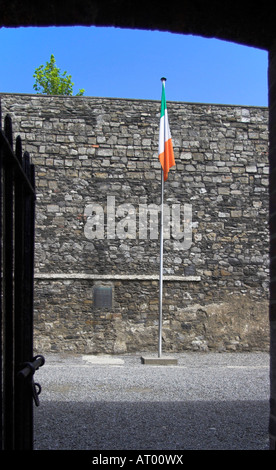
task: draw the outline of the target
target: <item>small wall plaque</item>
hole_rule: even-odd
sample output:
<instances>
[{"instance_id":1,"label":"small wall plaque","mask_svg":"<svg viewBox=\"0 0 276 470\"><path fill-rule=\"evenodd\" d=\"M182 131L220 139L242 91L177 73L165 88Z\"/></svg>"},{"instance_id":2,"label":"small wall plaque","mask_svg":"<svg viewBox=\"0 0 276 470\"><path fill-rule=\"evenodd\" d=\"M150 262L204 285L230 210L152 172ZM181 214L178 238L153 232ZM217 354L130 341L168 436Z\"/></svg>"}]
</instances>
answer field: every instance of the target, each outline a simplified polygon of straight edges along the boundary
<instances>
[{"instance_id":1,"label":"small wall plaque","mask_svg":"<svg viewBox=\"0 0 276 470\"><path fill-rule=\"evenodd\" d=\"M94 307L102 309L107 308L112 308L113 302L113 290L112 286L94 286L94 290L93 294L94 300Z\"/></svg>"}]
</instances>

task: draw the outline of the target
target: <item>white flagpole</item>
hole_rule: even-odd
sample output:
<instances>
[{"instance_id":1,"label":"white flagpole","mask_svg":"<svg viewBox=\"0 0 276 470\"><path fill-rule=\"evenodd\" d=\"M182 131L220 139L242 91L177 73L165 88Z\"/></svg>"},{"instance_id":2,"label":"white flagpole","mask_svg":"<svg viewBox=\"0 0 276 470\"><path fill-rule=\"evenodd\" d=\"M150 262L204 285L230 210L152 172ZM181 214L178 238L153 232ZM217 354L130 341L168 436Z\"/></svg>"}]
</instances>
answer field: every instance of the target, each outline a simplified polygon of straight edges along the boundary
<instances>
[{"instance_id":1,"label":"white flagpole","mask_svg":"<svg viewBox=\"0 0 276 470\"><path fill-rule=\"evenodd\" d=\"M160 232L160 265L159 288L159 329L158 352L158 357L161 357L162 353L162 310L163 288L163 210L164 188L164 179L163 170L161 167L161 209Z\"/></svg>"},{"instance_id":2,"label":"white flagpole","mask_svg":"<svg viewBox=\"0 0 276 470\"><path fill-rule=\"evenodd\" d=\"M161 168L161 209L160 232L160 264L159 287L159 325L158 348L158 357L161 357L162 353L162 311L163 289L163 214L164 192L164 174L162 166ZM166 80L166 77L161 77L162 87Z\"/></svg>"}]
</instances>

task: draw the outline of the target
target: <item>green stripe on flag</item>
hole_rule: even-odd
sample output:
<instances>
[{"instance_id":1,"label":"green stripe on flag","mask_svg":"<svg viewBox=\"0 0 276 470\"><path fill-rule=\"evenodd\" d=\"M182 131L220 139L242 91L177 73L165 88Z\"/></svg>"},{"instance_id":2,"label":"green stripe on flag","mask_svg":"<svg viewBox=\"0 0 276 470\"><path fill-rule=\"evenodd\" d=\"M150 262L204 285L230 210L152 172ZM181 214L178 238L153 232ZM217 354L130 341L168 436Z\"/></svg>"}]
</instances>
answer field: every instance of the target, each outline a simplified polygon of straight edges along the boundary
<instances>
[{"instance_id":1,"label":"green stripe on flag","mask_svg":"<svg viewBox=\"0 0 276 470\"><path fill-rule=\"evenodd\" d=\"M166 105L165 90L165 85L163 81L162 85L162 89L161 106L161 112L160 117L162 118L165 114Z\"/></svg>"}]
</instances>

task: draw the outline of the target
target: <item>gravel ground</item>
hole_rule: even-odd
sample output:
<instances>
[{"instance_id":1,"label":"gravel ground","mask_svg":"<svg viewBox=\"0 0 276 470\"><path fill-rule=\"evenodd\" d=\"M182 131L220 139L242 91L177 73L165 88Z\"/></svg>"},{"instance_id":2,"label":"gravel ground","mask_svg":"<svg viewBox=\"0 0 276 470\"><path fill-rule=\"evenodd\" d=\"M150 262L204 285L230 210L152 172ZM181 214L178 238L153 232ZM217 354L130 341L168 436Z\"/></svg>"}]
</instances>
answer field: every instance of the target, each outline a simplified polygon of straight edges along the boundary
<instances>
[{"instance_id":1,"label":"gravel ground","mask_svg":"<svg viewBox=\"0 0 276 470\"><path fill-rule=\"evenodd\" d=\"M175 355L179 364L172 366L156 366L141 364L141 355L115 356L45 355L46 364L35 373L35 381L39 382L42 388L39 407L34 407L34 450L179 450L267 450L269 445L268 432L269 408L269 355L264 353L184 353Z\"/></svg>"}]
</instances>

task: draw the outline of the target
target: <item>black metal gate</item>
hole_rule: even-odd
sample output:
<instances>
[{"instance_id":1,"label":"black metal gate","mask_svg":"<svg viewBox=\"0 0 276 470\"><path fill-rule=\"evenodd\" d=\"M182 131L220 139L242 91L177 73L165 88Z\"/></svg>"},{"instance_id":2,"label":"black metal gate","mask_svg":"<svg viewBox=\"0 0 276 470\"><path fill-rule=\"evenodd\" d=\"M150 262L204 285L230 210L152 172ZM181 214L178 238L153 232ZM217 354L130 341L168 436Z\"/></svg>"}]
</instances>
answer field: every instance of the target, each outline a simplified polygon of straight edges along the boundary
<instances>
[{"instance_id":1,"label":"black metal gate","mask_svg":"<svg viewBox=\"0 0 276 470\"><path fill-rule=\"evenodd\" d=\"M0 254L1 276L0 282L1 330L0 334L1 346L0 378L1 382L1 417L2 421L1 450L32 449L33 445L33 398L38 405L39 385L34 383L33 377L35 370L45 362L42 356L33 357L33 288L34 252L35 189L34 167L30 162L29 154L25 152L22 156L21 140L18 136L13 149L12 128L12 122L10 116L5 117L2 130L1 113L1 102L0 105Z\"/></svg>"}]
</instances>

